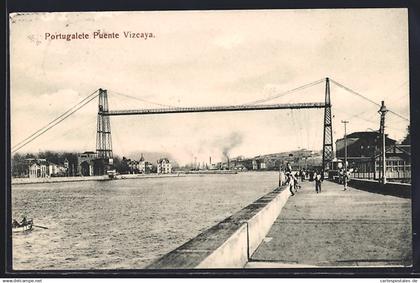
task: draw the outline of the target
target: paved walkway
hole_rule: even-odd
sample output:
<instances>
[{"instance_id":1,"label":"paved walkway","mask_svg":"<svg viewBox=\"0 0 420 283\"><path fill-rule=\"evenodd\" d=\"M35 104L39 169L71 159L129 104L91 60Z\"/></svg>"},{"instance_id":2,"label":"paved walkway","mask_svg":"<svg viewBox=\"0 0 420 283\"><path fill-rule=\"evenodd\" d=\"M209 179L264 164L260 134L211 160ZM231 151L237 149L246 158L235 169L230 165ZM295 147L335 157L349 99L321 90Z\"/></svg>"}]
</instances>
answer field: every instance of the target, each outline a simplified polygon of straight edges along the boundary
<instances>
[{"instance_id":1,"label":"paved walkway","mask_svg":"<svg viewBox=\"0 0 420 283\"><path fill-rule=\"evenodd\" d=\"M302 187L295 196L291 196L266 237L252 256L247 268L305 267L320 266L324 267L331 266L343 267L348 266L394 266L411 265L412 252L411 229L411 200L367 192L350 188L343 192L343 187L332 182L324 181L322 185L322 193L316 194L313 182L304 182Z\"/></svg>"}]
</instances>

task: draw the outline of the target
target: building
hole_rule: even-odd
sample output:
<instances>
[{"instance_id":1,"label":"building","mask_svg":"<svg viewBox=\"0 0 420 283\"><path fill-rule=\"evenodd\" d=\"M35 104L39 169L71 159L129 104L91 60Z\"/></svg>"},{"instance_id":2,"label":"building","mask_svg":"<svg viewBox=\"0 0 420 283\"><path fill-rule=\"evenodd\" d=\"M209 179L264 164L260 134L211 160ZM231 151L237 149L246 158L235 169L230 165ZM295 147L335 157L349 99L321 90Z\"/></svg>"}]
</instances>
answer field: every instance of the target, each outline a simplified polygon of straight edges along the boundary
<instances>
[{"instance_id":1,"label":"building","mask_svg":"<svg viewBox=\"0 0 420 283\"><path fill-rule=\"evenodd\" d=\"M63 164L56 164L52 162L47 162L48 164L48 176L53 177L60 177L67 176L68 171L68 167L67 167Z\"/></svg>"},{"instance_id":2,"label":"building","mask_svg":"<svg viewBox=\"0 0 420 283\"><path fill-rule=\"evenodd\" d=\"M259 166L258 165L258 161L255 159L253 159L252 162L252 170L258 170Z\"/></svg>"},{"instance_id":3,"label":"building","mask_svg":"<svg viewBox=\"0 0 420 283\"><path fill-rule=\"evenodd\" d=\"M244 158L241 162L241 165L245 168L242 170L253 170L253 159L247 158L245 160Z\"/></svg>"},{"instance_id":4,"label":"building","mask_svg":"<svg viewBox=\"0 0 420 283\"><path fill-rule=\"evenodd\" d=\"M141 161L143 162L139 162L138 169L139 167L139 173L146 174L148 174L152 172L153 168L153 164L147 161Z\"/></svg>"},{"instance_id":5,"label":"building","mask_svg":"<svg viewBox=\"0 0 420 283\"><path fill-rule=\"evenodd\" d=\"M389 179L411 179L411 145L396 144L386 149L386 177ZM376 158L376 170L380 170L381 166L380 165L380 157L379 154Z\"/></svg>"},{"instance_id":6,"label":"building","mask_svg":"<svg viewBox=\"0 0 420 283\"><path fill-rule=\"evenodd\" d=\"M63 162L64 167L68 169L69 167L69 162L67 158L65 158L64 163Z\"/></svg>"},{"instance_id":7,"label":"building","mask_svg":"<svg viewBox=\"0 0 420 283\"><path fill-rule=\"evenodd\" d=\"M29 178L44 178L49 177L47 168L48 166L48 162L44 159L32 159L27 161L29 161Z\"/></svg>"},{"instance_id":8,"label":"building","mask_svg":"<svg viewBox=\"0 0 420 283\"><path fill-rule=\"evenodd\" d=\"M139 173L146 174L148 174L152 172L153 170L153 164L149 162L144 159L143 154L141 154L141 157L139 161L138 166Z\"/></svg>"},{"instance_id":9,"label":"building","mask_svg":"<svg viewBox=\"0 0 420 283\"><path fill-rule=\"evenodd\" d=\"M255 170L266 170L267 168L268 159L263 157L257 156L252 161L252 169Z\"/></svg>"},{"instance_id":10,"label":"building","mask_svg":"<svg viewBox=\"0 0 420 283\"><path fill-rule=\"evenodd\" d=\"M105 161L102 159L98 158L96 152L91 151L87 151L85 152L77 155L77 174L83 176L85 176L104 175L106 172L105 167L106 169Z\"/></svg>"},{"instance_id":11,"label":"building","mask_svg":"<svg viewBox=\"0 0 420 283\"><path fill-rule=\"evenodd\" d=\"M369 132L355 132L347 135L347 158L349 165L353 162L357 162L359 160L363 160L367 157L371 158L375 156L381 152L382 141L382 137L380 133L375 131L371 131ZM345 139L341 138L336 140L336 158L344 160L345 150ZM395 145L396 141L391 139L386 136L386 146L387 148L393 145Z\"/></svg>"},{"instance_id":12,"label":"building","mask_svg":"<svg viewBox=\"0 0 420 283\"><path fill-rule=\"evenodd\" d=\"M127 164L129 169L129 173L131 174L135 174L139 173L139 161L128 159Z\"/></svg>"},{"instance_id":13,"label":"building","mask_svg":"<svg viewBox=\"0 0 420 283\"><path fill-rule=\"evenodd\" d=\"M67 176L68 168L67 168L63 165L50 162L45 159L40 159L30 158L32 159L27 159L28 165L28 172L29 178L43 178L52 177Z\"/></svg>"},{"instance_id":14,"label":"building","mask_svg":"<svg viewBox=\"0 0 420 283\"><path fill-rule=\"evenodd\" d=\"M170 161L166 158L162 158L157 161L157 173L160 174L168 174L172 173L172 167Z\"/></svg>"},{"instance_id":15,"label":"building","mask_svg":"<svg viewBox=\"0 0 420 283\"><path fill-rule=\"evenodd\" d=\"M386 178L391 181L410 182L411 178L411 145L406 145L397 144L387 147L385 155L386 163L386 171L385 169ZM377 179L381 178L382 164L382 155L380 153L373 158L366 158L350 164L349 165L353 170L352 176L356 178L367 179Z\"/></svg>"},{"instance_id":16,"label":"building","mask_svg":"<svg viewBox=\"0 0 420 283\"><path fill-rule=\"evenodd\" d=\"M366 179L379 179L382 169L382 138L379 132L357 132L347 135L347 156L348 168L353 170L352 177ZM391 139L386 136L385 142L386 146L385 156L386 162L386 168L385 170L387 179L407 182L411 177L411 145L406 145L396 144L395 140ZM336 140L336 158L344 161L345 147L345 140L344 138Z\"/></svg>"}]
</instances>

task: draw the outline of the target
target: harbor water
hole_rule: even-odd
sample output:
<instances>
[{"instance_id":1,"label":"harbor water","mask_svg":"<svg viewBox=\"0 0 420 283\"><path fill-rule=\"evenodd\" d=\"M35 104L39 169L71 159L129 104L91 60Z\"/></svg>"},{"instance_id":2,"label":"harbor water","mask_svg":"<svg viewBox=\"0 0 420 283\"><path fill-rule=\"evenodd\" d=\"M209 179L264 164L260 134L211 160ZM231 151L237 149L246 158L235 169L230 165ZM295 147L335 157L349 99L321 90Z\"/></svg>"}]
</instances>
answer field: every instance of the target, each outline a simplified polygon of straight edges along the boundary
<instances>
[{"instance_id":1,"label":"harbor water","mask_svg":"<svg viewBox=\"0 0 420 283\"><path fill-rule=\"evenodd\" d=\"M237 174L219 175L199 175L176 177L59 183L16 185L12 186L12 216L18 220L24 215L35 220L33 224L48 227L48 229L36 228L31 233L14 233L12 239L12 247L13 269L18 270L31 270L96 269L136 269L144 267L161 256L167 253L274 189L278 182L278 172L246 172Z\"/></svg>"}]
</instances>

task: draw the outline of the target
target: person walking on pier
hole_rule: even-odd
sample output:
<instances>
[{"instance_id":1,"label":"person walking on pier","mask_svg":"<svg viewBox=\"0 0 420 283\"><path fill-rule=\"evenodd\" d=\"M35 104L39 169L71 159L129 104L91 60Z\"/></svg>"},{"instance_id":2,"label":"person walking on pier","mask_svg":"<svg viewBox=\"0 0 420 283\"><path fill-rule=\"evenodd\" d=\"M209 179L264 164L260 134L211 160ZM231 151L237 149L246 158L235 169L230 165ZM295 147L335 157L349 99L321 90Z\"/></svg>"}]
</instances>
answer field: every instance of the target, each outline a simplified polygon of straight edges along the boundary
<instances>
[{"instance_id":1,"label":"person walking on pier","mask_svg":"<svg viewBox=\"0 0 420 283\"><path fill-rule=\"evenodd\" d=\"M348 186L348 178L349 180L348 172L344 171L343 178L344 189L342 190L346 191Z\"/></svg>"},{"instance_id":2,"label":"person walking on pier","mask_svg":"<svg viewBox=\"0 0 420 283\"><path fill-rule=\"evenodd\" d=\"M302 182L304 182L306 176L304 175L306 175L305 172L306 171L300 170L301 183Z\"/></svg>"},{"instance_id":3,"label":"person walking on pier","mask_svg":"<svg viewBox=\"0 0 420 283\"><path fill-rule=\"evenodd\" d=\"M311 171L308 173L309 177L309 181L312 181L310 182L314 181L314 175L315 175L314 171Z\"/></svg>"},{"instance_id":4,"label":"person walking on pier","mask_svg":"<svg viewBox=\"0 0 420 283\"><path fill-rule=\"evenodd\" d=\"M297 180L299 180L299 176L296 176L298 175L297 172L295 176L293 173L292 176L294 182L294 186L295 192L299 191L297 190L300 189L299 181Z\"/></svg>"},{"instance_id":5,"label":"person walking on pier","mask_svg":"<svg viewBox=\"0 0 420 283\"><path fill-rule=\"evenodd\" d=\"M293 175L291 173L287 172L286 174L287 178L287 182L291 196L294 196L295 195L294 190L294 186L295 184Z\"/></svg>"},{"instance_id":6,"label":"person walking on pier","mask_svg":"<svg viewBox=\"0 0 420 283\"><path fill-rule=\"evenodd\" d=\"M315 185L316 193L321 193L321 184L322 180L321 175L319 172L316 172L315 175Z\"/></svg>"}]
</instances>

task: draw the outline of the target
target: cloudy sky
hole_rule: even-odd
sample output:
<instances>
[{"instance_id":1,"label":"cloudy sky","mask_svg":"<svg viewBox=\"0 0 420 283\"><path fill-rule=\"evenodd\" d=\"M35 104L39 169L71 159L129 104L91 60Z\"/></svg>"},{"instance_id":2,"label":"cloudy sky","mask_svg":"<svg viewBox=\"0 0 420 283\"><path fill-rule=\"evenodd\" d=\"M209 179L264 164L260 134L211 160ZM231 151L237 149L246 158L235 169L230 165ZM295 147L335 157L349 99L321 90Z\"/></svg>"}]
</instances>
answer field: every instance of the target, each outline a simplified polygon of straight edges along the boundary
<instances>
[{"instance_id":1,"label":"cloudy sky","mask_svg":"<svg viewBox=\"0 0 420 283\"><path fill-rule=\"evenodd\" d=\"M156 107L160 104L174 106L190 106L242 104L269 97L314 81L329 77L379 103L384 100L388 108L409 118L408 45L407 9L337 9L332 10L184 11L174 12L54 13L16 14L10 16L11 124L12 146L21 141L100 87L108 90L110 109L131 109ZM132 152L168 152L181 163L189 163L195 158L206 162L211 155L215 161L222 158L224 150L228 149L230 155L251 156L300 148L322 149L323 110L278 110L272 111L111 117L111 122L114 152L119 155L128 155ZM62 123L23 148L19 152L46 150L95 150L97 101L96 99ZM348 132L379 129L378 107L331 84L334 139L343 137L344 129L341 120L349 120ZM266 103L323 102L325 82L309 88ZM387 114L387 131L391 138L399 140L405 136L408 122L391 114ZM45 34L72 34L77 32L89 34L91 38L68 41L45 39ZM121 34L119 39L93 39L92 34L96 31ZM142 39L124 38L124 32L153 33L154 38Z\"/></svg>"}]
</instances>

